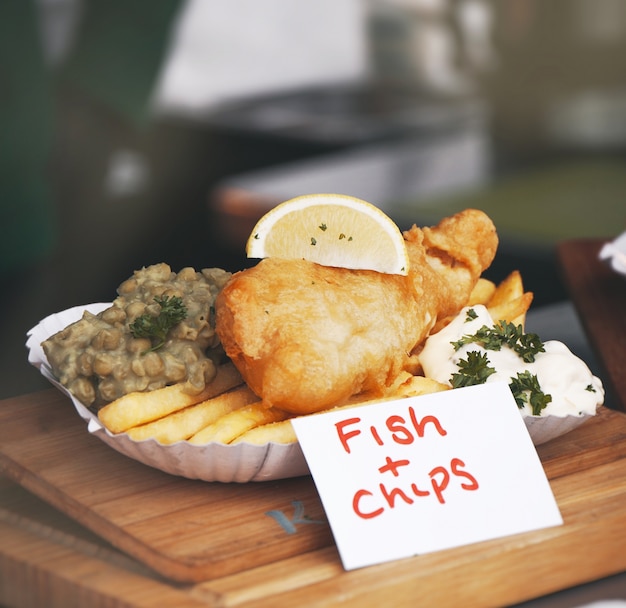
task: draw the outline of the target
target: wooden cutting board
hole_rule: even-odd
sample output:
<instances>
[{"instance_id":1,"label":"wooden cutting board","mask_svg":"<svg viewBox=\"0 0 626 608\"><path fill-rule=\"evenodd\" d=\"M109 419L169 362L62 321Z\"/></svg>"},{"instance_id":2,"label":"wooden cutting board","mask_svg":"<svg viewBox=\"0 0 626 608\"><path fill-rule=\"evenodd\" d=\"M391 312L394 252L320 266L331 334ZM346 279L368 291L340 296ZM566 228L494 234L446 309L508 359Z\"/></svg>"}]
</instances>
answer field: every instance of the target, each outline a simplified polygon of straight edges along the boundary
<instances>
[{"instance_id":1,"label":"wooden cutting board","mask_svg":"<svg viewBox=\"0 0 626 608\"><path fill-rule=\"evenodd\" d=\"M611 269L609 265L598 258L599 252L604 243L612 239L581 239L565 241L558 245L557 254L563 278L589 340L603 368L605 384L615 393L615 401L622 410L626 412L626 373L624 373L624 363L626 359L626 279Z\"/></svg>"},{"instance_id":2,"label":"wooden cutting board","mask_svg":"<svg viewBox=\"0 0 626 608\"><path fill-rule=\"evenodd\" d=\"M282 605L307 604L348 597L356 605L381 605L391 593L399 606L420 597L431 605L455 599L464 605L506 605L626 570L626 414L602 408L597 416L576 430L539 448L539 453L566 524L560 526L344 573L313 483L308 477L264 483L224 484L191 481L167 475L122 456L89 434L67 398L54 389L0 402L0 469L9 477L168 580L191 583L205 581L199 586L214 599L246 595L271 589L272 595L281 592ZM256 598L254 605L276 605L270 595Z\"/></svg>"},{"instance_id":3,"label":"wooden cutting board","mask_svg":"<svg viewBox=\"0 0 626 608\"><path fill-rule=\"evenodd\" d=\"M55 389L0 403L0 466L8 476L126 552L170 579L181 581L196 581L222 576L331 544L332 538L316 489L308 477L275 482L243 484L208 483L175 477L151 468L119 454L88 433L85 425L65 396ZM287 534L286 530L296 508L302 511L302 518L315 523L298 525L298 534Z\"/></svg>"}]
</instances>

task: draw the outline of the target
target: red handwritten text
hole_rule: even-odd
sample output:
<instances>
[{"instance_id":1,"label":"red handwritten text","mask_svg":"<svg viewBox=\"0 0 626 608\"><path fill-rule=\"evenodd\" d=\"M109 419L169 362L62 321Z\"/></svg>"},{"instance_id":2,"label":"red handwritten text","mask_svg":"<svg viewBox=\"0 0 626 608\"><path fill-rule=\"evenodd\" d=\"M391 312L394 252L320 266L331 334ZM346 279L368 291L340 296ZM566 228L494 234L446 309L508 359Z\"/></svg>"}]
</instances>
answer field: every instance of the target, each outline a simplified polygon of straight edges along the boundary
<instances>
[{"instance_id":1,"label":"red handwritten text","mask_svg":"<svg viewBox=\"0 0 626 608\"><path fill-rule=\"evenodd\" d=\"M398 487L388 487L380 482L376 493L366 489L360 489L353 496L352 507L356 515L364 519L371 519L383 514L388 509L395 509L397 500L410 505L414 503L416 498L423 498L433 495L441 505L445 503L444 493L449 487L451 482L457 481L462 489L468 491L474 491L480 487L476 478L464 469L465 464L460 458L452 458L449 467L438 466L433 468L428 474L428 481L425 481L421 487L413 483L403 489ZM397 477L398 467L408 465L408 461L402 460L394 461L387 457L385 466L378 469L381 473L390 472Z\"/></svg>"},{"instance_id":2,"label":"red handwritten text","mask_svg":"<svg viewBox=\"0 0 626 608\"><path fill-rule=\"evenodd\" d=\"M337 422L335 426L339 440L346 453L351 453L349 441L361 435L367 436L367 432L378 446L385 446L385 438L401 445L410 445L418 438L424 437L428 424L441 436L445 436L447 432L436 417L428 414L419 420L413 407L408 406L408 419L396 414L389 416L385 421L385 432L384 436L378 428L371 426L365 431L358 426L361 421L360 417L351 417Z\"/></svg>"}]
</instances>

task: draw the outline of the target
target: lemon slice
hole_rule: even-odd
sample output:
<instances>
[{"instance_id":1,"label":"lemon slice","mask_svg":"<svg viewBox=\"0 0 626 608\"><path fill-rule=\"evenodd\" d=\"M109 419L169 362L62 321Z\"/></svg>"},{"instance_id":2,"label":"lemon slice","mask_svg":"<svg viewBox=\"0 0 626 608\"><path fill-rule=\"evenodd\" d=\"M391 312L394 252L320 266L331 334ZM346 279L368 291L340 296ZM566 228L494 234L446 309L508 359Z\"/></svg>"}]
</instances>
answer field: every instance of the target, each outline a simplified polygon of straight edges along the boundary
<instances>
[{"instance_id":1,"label":"lemon slice","mask_svg":"<svg viewBox=\"0 0 626 608\"><path fill-rule=\"evenodd\" d=\"M248 258L261 258L274 257L288 259L303 259L327 266L374 270L382 273L407 275L409 267L408 255L401 231L389 217L374 205L351 196L334 194L317 194L300 196L277 205L261 218L253 229L246 246Z\"/></svg>"}]
</instances>

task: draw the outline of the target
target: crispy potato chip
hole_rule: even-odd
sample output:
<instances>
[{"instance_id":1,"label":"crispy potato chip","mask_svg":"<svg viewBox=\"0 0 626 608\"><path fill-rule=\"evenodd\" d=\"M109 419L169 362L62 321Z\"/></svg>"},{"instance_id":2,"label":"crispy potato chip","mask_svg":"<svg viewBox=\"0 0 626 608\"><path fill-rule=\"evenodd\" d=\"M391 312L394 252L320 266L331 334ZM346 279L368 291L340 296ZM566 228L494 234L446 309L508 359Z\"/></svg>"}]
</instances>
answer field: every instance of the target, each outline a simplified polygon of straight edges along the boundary
<instances>
[{"instance_id":1,"label":"crispy potato chip","mask_svg":"<svg viewBox=\"0 0 626 608\"><path fill-rule=\"evenodd\" d=\"M478 304L486 305L493 296L496 289L496 284L490 280L480 277L474 287L467 302L467 306L470 306Z\"/></svg>"},{"instance_id":2,"label":"crispy potato chip","mask_svg":"<svg viewBox=\"0 0 626 608\"><path fill-rule=\"evenodd\" d=\"M216 377L205 387L201 393L194 395L183 392L183 384L176 384L151 391L130 393L108 404L99 410L98 417L102 424L113 433L119 433L124 432L133 427L150 422L194 404L204 401L242 384L244 380L231 362L218 366Z\"/></svg>"},{"instance_id":3,"label":"crispy potato chip","mask_svg":"<svg viewBox=\"0 0 626 608\"><path fill-rule=\"evenodd\" d=\"M258 426L286 419L290 415L275 408L269 407L260 400L223 416L214 423L209 425L191 437L188 442L199 445L212 442L229 443L245 432Z\"/></svg>"},{"instance_id":4,"label":"crispy potato chip","mask_svg":"<svg viewBox=\"0 0 626 608\"><path fill-rule=\"evenodd\" d=\"M245 385L226 392L218 396L187 407L152 422L131 428L126 432L132 439L138 441L153 438L163 444L168 444L187 439L225 415L242 407L258 401L258 397Z\"/></svg>"}]
</instances>

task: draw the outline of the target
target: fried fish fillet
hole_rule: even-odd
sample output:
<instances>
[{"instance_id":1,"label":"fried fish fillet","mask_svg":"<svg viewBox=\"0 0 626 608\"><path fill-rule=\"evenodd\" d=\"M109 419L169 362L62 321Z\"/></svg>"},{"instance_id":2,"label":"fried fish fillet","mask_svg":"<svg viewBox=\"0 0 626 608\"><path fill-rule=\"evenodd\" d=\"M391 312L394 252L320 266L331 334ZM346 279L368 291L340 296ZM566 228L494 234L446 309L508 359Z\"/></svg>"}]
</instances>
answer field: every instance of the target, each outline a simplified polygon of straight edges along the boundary
<instances>
[{"instance_id":1,"label":"fried fish fillet","mask_svg":"<svg viewBox=\"0 0 626 608\"><path fill-rule=\"evenodd\" d=\"M334 406L363 391L383 395L396 376L412 364L411 353L426 337L438 318L458 312L466 302L475 283L494 258L498 242L494 225L484 213L476 210L466 210L440 222L436 227L421 229L415 226L403 234L411 262L408 276L384 274L373 271L328 267L302 260L263 259L256 266L233 275L216 300L216 329L225 350L249 386L266 404L297 414L307 414Z\"/></svg>"}]
</instances>

